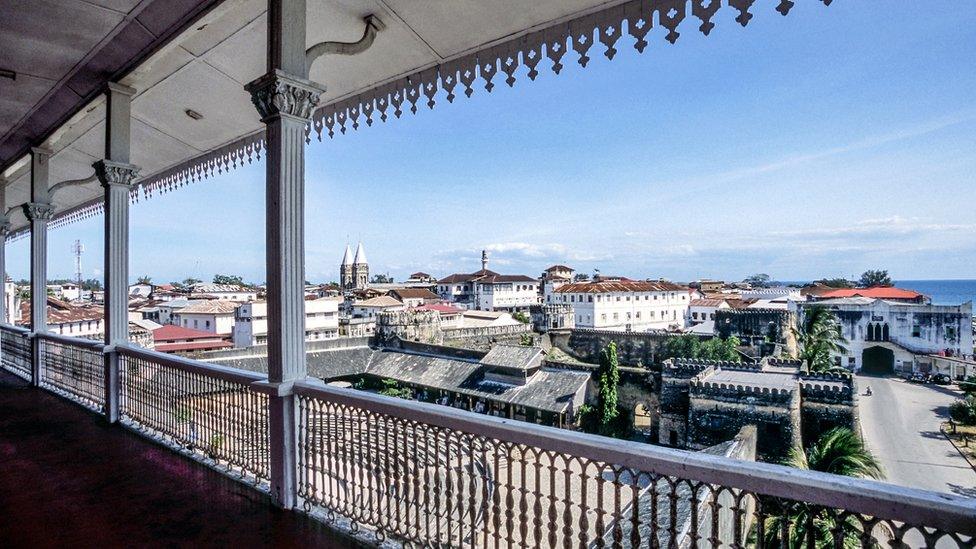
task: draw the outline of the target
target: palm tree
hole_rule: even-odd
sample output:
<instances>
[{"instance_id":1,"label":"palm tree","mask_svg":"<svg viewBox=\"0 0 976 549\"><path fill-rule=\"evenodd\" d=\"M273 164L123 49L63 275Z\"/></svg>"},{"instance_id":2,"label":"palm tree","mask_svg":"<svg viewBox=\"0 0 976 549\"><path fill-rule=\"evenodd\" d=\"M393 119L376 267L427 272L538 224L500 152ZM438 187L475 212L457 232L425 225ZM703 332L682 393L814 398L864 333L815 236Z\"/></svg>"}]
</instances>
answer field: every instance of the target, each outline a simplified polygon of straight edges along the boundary
<instances>
[{"instance_id":1,"label":"palm tree","mask_svg":"<svg viewBox=\"0 0 976 549\"><path fill-rule=\"evenodd\" d=\"M835 314L829 309L823 306L813 306L805 310L802 319L798 325L793 327L793 333L800 346L800 353L799 358L805 362L809 372L827 372L841 370L831 359L831 354L847 354L847 341L843 336L841 326Z\"/></svg>"},{"instance_id":2,"label":"palm tree","mask_svg":"<svg viewBox=\"0 0 976 549\"><path fill-rule=\"evenodd\" d=\"M808 547L811 539L815 548L836 546L838 542L845 547L861 547L861 526L859 521L851 515L839 519L830 510L813 507L801 502L782 502L778 505L773 504L771 512L764 525L766 546L780 546L788 548ZM797 468L851 477L884 479L883 469L877 459L854 432L846 428L835 428L823 434L814 445L804 452L802 448L793 448L784 464Z\"/></svg>"}]
</instances>

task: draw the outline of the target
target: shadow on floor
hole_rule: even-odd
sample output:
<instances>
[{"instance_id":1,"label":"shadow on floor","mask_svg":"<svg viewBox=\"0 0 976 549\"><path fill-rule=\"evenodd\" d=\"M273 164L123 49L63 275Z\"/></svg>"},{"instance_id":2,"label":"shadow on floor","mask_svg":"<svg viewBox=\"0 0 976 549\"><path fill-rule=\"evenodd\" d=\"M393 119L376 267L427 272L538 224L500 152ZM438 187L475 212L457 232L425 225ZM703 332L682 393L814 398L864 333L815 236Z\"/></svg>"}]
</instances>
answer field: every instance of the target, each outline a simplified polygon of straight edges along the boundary
<instances>
[{"instance_id":1,"label":"shadow on floor","mask_svg":"<svg viewBox=\"0 0 976 549\"><path fill-rule=\"evenodd\" d=\"M272 506L268 496L117 426L110 426L98 416L45 391L27 386L22 380L0 370L0 529L3 547L99 546L104 547L186 546L283 547L307 546L356 547L355 543L301 513L283 511Z\"/></svg>"}]
</instances>

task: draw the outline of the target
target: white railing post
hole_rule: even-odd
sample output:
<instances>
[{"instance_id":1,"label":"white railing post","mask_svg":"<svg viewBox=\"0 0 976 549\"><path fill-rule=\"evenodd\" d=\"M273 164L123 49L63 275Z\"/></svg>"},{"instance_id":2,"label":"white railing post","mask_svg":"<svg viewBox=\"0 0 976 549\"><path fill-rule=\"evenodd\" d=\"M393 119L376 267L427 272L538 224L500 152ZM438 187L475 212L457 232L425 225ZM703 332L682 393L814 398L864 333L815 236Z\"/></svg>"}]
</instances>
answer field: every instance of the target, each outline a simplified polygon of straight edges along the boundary
<instances>
[{"instance_id":1,"label":"white railing post","mask_svg":"<svg viewBox=\"0 0 976 549\"><path fill-rule=\"evenodd\" d=\"M105 415L110 424L119 420L119 358L114 346L128 342L128 292L129 198L131 186L140 168L130 164L130 143L131 99L135 92L132 88L115 83L108 83L107 88L105 159L94 163L95 173L104 190L104 275L105 279L104 324L104 340L106 347L104 356Z\"/></svg>"},{"instance_id":2,"label":"white railing post","mask_svg":"<svg viewBox=\"0 0 976 549\"><path fill-rule=\"evenodd\" d=\"M35 333L47 332L47 267L46 269L48 223L53 215L54 208L50 201L49 188L49 164L52 151L40 148L31 148L31 201L24 205L25 216L30 222L31 245L30 252L31 318L31 330ZM37 338L32 338L31 384L37 387L40 383L43 342Z\"/></svg>"},{"instance_id":3,"label":"white railing post","mask_svg":"<svg viewBox=\"0 0 976 549\"><path fill-rule=\"evenodd\" d=\"M292 382L306 378L304 334L304 162L305 130L323 89L306 79L306 0L268 0L268 73L245 86L266 127L266 247L268 334L268 382L263 391L269 394L269 413L272 497L277 505L290 510L297 504L297 434L295 397L291 391Z\"/></svg>"},{"instance_id":4,"label":"white railing post","mask_svg":"<svg viewBox=\"0 0 976 549\"><path fill-rule=\"evenodd\" d=\"M8 322L7 315L6 271L5 258L5 244L11 225L6 214L7 209L6 200L6 192L7 180L0 176L0 323L13 325L13 322ZM5 351L0 343L0 363L2 363L2 358Z\"/></svg>"}]
</instances>

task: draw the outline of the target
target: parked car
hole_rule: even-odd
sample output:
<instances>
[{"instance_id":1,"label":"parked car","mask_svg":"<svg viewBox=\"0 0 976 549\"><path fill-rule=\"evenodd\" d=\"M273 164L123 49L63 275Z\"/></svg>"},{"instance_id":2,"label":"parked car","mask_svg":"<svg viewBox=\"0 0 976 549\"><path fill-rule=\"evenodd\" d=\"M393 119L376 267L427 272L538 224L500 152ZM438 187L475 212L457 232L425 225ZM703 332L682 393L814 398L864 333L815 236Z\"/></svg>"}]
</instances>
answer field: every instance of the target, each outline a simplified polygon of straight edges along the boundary
<instances>
[{"instance_id":1,"label":"parked car","mask_svg":"<svg viewBox=\"0 0 976 549\"><path fill-rule=\"evenodd\" d=\"M915 372L908 377L907 381L911 383L925 383L929 377L927 375L920 372Z\"/></svg>"},{"instance_id":2,"label":"parked car","mask_svg":"<svg viewBox=\"0 0 976 549\"><path fill-rule=\"evenodd\" d=\"M931 376L930 381L931 383L939 385L949 385L952 381L949 375L941 373Z\"/></svg>"}]
</instances>

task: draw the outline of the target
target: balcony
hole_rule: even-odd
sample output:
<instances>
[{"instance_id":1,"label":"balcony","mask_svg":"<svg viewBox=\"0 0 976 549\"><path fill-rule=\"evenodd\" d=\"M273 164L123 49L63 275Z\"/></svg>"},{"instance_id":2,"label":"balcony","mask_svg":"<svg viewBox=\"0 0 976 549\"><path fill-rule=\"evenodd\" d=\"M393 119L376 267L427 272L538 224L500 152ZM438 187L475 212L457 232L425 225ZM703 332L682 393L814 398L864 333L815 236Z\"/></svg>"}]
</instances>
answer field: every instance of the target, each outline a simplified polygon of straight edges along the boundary
<instances>
[{"instance_id":1,"label":"balcony","mask_svg":"<svg viewBox=\"0 0 976 549\"><path fill-rule=\"evenodd\" d=\"M709 33L716 23L748 25L753 4L785 16L798 1L533 0L531 9L512 9L513 2L429 2L325 0L224 1L220 0L135 0L112 2L19 2L0 23L0 232L0 274L7 240L30 238L31 330L1 326L0 449L6 459L0 483L0 531L14 544L180 544L190 537L199 544L499 546L730 547L758 546L974 547L975 500L748 461L750 431L710 452L684 452L331 387L308 377L305 350L305 157L307 144L500 87L615 55L625 44L642 53L652 40L675 42L681 31ZM129 205L256 160L264 163L268 373L247 372L141 349L128 341ZM104 341L97 342L54 335L47 331L48 230L96 215L104 216Z\"/></svg>"},{"instance_id":2,"label":"balcony","mask_svg":"<svg viewBox=\"0 0 976 549\"><path fill-rule=\"evenodd\" d=\"M160 542L189 532L210 544L225 539L298 543L548 547L563 546L711 546L715 547L778 546L784 534L800 545L837 546L973 547L976 530L976 505L973 500L773 465L626 442L323 385L310 379L294 383L297 437L293 474L300 498L296 513L275 509L269 498L270 456L283 451L270 445L268 396L265 376L120 345L119 424L96 421L105 412L104 349L102 344L2 326L0 344L3 368L0 404L6 412L0 443L17 457L0 483L0 513L14 539L121 539ZM58 528L45 528L50 504L66 507ZM39 353L37 389L22 390L31 379L35 349ZM24 485L35 505L22 503ZM111 526L97 518L112 516ZM35 476L38 467L52 473Z\"/></svg>"}]
</instances>

